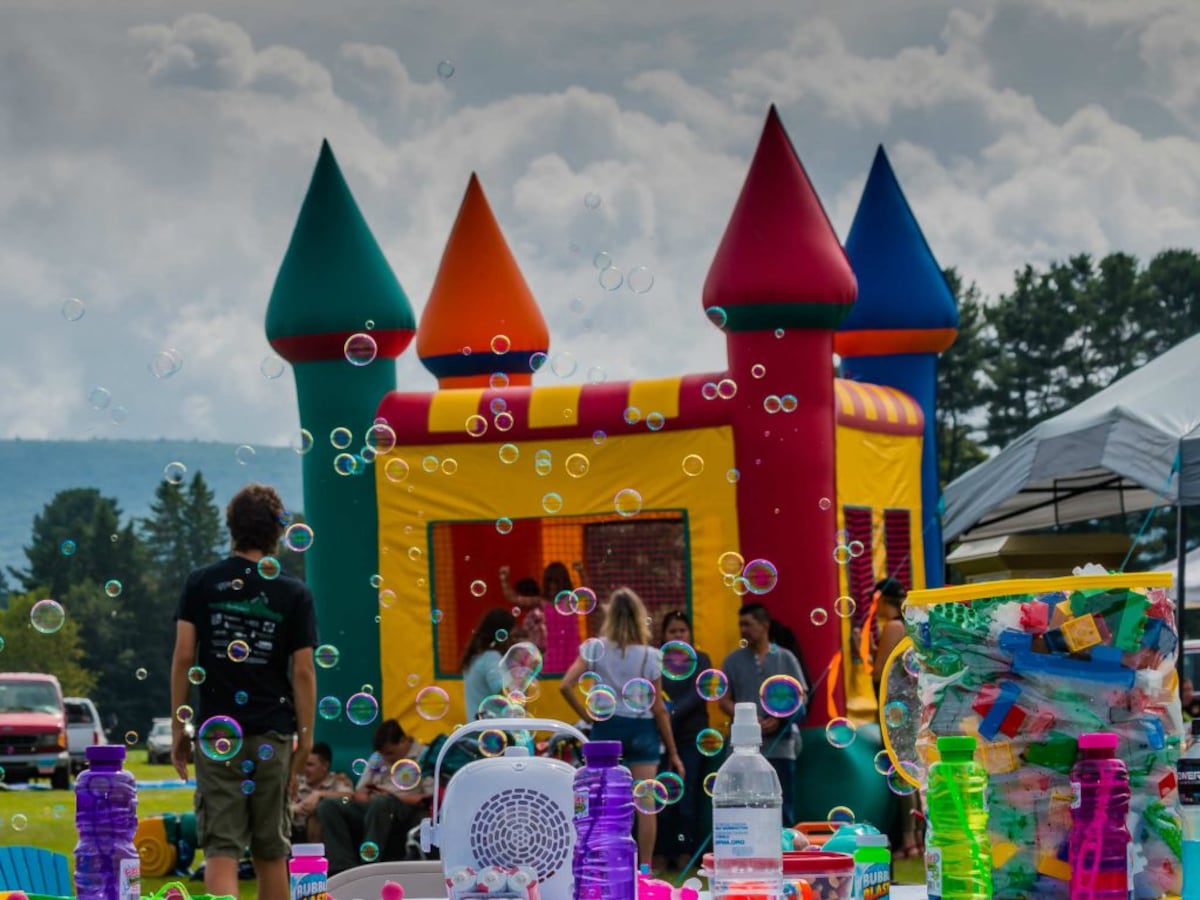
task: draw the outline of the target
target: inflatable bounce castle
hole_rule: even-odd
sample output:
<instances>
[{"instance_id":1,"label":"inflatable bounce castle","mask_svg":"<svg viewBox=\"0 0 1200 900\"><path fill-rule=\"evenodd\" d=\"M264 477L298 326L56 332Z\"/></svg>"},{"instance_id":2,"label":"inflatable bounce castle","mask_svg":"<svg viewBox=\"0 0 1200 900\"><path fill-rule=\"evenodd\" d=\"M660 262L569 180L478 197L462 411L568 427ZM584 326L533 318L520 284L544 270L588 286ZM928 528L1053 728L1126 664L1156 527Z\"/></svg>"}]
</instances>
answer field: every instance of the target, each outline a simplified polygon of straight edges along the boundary
<instances>
[{"instance_id":1,"label":"inflatable bounce castle","mask_svg":"<svg viewBox=\"0 0 1200 900\"><path fill-rule=\"evenodd\" d=\"M691 612L695 643L718 663L738 643L737 610L744 600L759 600L797 636L812 685L807 726L823 726L832 717L872 718L876 701L854 635L870 612L876 579L891 574L913 588L942 584L934 412L937 357L956 337L957 308L881 148L876 157L844 250L773 107L703 289L703 309L727 337L728 366L722 371L629 382L531 384L550 350L549 331L476 178L471 177L420 323L362 216L327 144L323 147L270 300L265 326L273 348L294 365L302 427L313 436L304 458L304 512L315 537L306 559L323 641L341 650L337 665L319 670L319 693L343 701L368 685L382 711L425 740L465 720L459 659L481 614L506 601L498 572L541 581L548 567L602 597L621 584L635 588L655 617L672 608ZM599 623L587 609L558 611L547 597L549 634L535 714L572 720L554 682ZM415 335L420 361L438 378L438 389L424 394L397 390L395 361ZM340 717L317 728L344 761L370 745L367 731Z\"/></svg>"}]
</instances>

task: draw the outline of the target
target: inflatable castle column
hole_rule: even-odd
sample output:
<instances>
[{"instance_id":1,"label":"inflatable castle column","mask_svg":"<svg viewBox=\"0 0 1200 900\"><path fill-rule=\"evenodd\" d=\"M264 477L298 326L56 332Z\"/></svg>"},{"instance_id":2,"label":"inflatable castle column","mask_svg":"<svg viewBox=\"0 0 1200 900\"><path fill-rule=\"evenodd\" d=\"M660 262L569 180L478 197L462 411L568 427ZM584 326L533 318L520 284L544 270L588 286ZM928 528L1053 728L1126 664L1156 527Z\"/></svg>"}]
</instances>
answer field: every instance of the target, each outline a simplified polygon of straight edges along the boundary
<instances>
[{"instance_id":1,"label":"inflatable castle column","mask_svg":"<svg viewBox=\"0 0 1200 900\"><path fill-rule=\"evenodd\" d=\"M814 680L826 676L810 698L809 725L820 725L842 712L829 707L827 688L830 666L840 646L840 630L833 624L814 629L810 618L814 608L832 609L839 592L835 560L836 501L833 334L855 301L856 283L851 267L776 112L772 106L739 198L708 274L702 295L709 318L726 330L730 373L737 386L733 419L736 447L740 551L747 561L763 557L777 566L778 585L760 598L776 618L804 638L807 668ZM795 411L770 413L763 404L768 396L795 396ZM837 678L834 705L843 706L842 679Z\"/></svg>"},{"instance_id":2,"label":"inflatable castle column","mask_svg":"<svg viewBox=\"0 0 1200 900\"><path fill-rule=\"evenodd\" d=\"M315 536L305 558L307 581L315 598L320 640L342 650L339 663L330 669L318 669L318 691L344 701L367 683L379 687L378 591L369 581L378 571L377 516L374 469L360 460L353 474L340 474L333 463L338 452L358 453L364 445L380 399L396 387L395 360L413 337L414 319L410 304L357 206L328 144L324 143L271 295L266 317L266 333L273 348L294 366L301 426L312 434L312 446L303 457L304 515ZM339 768L363 750L363 730L341 717L331 723L318 718L318 737L333 745ZM354 441L345 452L331 445L331 431L340 427L350 429Z\"/></svg>"},{"instance_id":3,"label":"inflatable castle column","mask_svg":"<svg viewBox=\"0 0 1200 900\"><path fill-rule=\"evenodd\" d=\"M944 547L942 538L936 420L937 355L952 345L957 335L958 313L956 302L897 181L883 147L878 149L845 246L859 282L858 300L837 335L835 345L842 358L847 378L892 387L909 394L921 407L924 417L920 526L923 534L925 587L938 587L944 583Z\"/></svg>"}]
</instances>

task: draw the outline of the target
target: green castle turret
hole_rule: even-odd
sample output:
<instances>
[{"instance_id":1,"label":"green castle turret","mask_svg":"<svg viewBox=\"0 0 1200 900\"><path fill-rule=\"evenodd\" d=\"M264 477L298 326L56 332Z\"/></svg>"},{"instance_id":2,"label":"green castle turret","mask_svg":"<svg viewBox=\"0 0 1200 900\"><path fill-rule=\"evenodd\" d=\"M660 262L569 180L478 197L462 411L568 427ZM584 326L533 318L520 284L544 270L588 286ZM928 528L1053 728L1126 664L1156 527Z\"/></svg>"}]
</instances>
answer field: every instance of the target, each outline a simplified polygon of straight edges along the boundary
<instances>
[{"instance_id":1,"label":"green castle turret","mask_svg":"<svg viewBox=\"0 0 1200 900\"><path fill-rule=\"evenodd\" d=\"M266 316L266 334L274 350L294 365L301 427L311 435L311 448L303 456L304 512L315 538L306 555L307 580L315 599L321 641L340 648L338 665L318 671L318 693L344 701L366 684L380 687L380 649L377 623L378 593L370 579L378 570L377 513L373 467L364 463L361 455L381 397L397 387L395 361L413 338L415 322L410 303L358 208L328 143L324 142L270 298ZM329 741L342 768L369 743L370 735L347 721L344 711L335 721L317 718L317 739ZM353 440L345 450L333 446L330 433L339 428L350 429Z\"/></svg>"}]
</instances>

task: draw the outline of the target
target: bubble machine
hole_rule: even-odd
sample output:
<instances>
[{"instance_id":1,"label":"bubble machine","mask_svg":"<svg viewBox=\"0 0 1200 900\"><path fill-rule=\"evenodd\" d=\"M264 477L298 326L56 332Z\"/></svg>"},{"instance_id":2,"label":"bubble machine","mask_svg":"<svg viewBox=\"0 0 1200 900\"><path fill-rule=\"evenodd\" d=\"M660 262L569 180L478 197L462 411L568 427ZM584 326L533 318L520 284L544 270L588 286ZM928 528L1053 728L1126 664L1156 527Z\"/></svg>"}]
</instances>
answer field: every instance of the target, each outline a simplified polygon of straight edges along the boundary
<instances>
[{"instance_id":1,"label":"bubble machine","mask_svg":"<svg viewBox=\"0 0 1200 900\"><path fill-rule=\"evenodd\" d=\"M574 845L574 766L557 759L531 756L526 747L509 746L502 755L469 762L452 777L440 801L435 794L432 816L421 825L421 844L423 852L439 847L450 900L481 897L521 898L528 900L571 900L573 893L572 861ZM434 779L437 784L443 759L453 743L473 733L495 730L505 732L548 731L586 741L583 734L569 725L550 719L501 718L475 721L456 730L444 744L435 764Z\"/></svg>"}]
</instances>

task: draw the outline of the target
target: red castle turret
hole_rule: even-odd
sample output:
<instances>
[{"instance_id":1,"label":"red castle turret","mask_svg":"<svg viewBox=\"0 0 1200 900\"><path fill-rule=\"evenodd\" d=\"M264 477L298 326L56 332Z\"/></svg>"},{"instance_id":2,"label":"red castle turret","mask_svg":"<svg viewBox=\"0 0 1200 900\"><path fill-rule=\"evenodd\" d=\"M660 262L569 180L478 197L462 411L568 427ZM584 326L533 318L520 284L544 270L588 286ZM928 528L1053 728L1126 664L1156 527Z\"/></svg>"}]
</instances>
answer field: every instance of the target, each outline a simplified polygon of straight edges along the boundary
<instances>
[{"instance_id":1,"label":"red castle turret","mask_svg":"<svg viewBox=\"0 0 1200 900\"><path fill-rule=\"evenodd\" d=\"M704 285L703 302L709 317L726 331L730 374L738 386L733 424L738 436L736 458L740 475L739 534L744 559L765 558L778 568L778 587L761 597L774 617L805 638L807 668L815 680L827 671L839 648L840 634L833 616L820 629L812 624L812 609L832 610L839 591L835 564L836 499L833 334L854 303L857 285L853 271L774 107L770 108L750 169ZM823 688L810 697L810 721L822 723L839 712L830 708ZM772 413L773 398L795 397L794 411ZM839 678L833 702L843 704Z\"/></svg>"}]
</instances>

